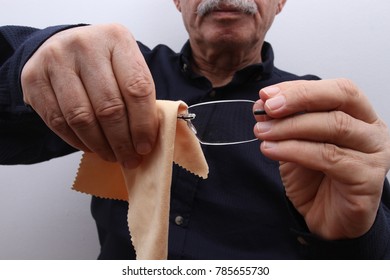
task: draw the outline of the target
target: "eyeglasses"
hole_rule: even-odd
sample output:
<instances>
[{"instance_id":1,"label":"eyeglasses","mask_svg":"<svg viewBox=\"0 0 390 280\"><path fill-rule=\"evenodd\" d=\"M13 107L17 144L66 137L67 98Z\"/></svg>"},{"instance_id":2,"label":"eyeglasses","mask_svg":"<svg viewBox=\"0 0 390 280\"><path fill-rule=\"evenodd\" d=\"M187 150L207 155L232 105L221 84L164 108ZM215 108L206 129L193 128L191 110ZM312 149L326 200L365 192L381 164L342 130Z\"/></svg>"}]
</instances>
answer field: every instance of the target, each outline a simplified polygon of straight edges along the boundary
<instances>
[{"instance_id":1,"label":"eyeglasses","mask_svg":"<svg viewBox=\"0 0 390 280\"><path fill-rule=\"evenodd\" d=\"M254 115L265 114L264 111L259 111L253 112L253 106L255 102L250 100L217 100L219 101L214 101L199 103L188 107L187 113L178 115L177 118L186 121L188 126L196 136L201 144L208 145L229 145L246 143L258 140L254 137L253 129L256 122Z\"/></svg>"}]
</instances>

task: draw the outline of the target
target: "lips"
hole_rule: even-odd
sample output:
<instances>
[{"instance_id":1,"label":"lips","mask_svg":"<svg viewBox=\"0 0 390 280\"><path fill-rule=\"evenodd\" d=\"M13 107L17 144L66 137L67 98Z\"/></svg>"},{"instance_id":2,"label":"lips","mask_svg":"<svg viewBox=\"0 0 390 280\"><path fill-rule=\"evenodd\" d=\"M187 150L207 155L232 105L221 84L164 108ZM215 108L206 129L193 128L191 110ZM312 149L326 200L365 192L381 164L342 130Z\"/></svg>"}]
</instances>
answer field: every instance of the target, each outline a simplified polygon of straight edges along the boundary
<instances>
[{"instance_id":1,"label":"lips","mask_svg":"<svg viewBox=\"0 0 390 280\"><path fill-rule=\"evenodd\" d=\"M211 12L242 12L239 9L232 6L224 5L220 5L220 6L216 8Z\"/></svg>"}]
</instances>

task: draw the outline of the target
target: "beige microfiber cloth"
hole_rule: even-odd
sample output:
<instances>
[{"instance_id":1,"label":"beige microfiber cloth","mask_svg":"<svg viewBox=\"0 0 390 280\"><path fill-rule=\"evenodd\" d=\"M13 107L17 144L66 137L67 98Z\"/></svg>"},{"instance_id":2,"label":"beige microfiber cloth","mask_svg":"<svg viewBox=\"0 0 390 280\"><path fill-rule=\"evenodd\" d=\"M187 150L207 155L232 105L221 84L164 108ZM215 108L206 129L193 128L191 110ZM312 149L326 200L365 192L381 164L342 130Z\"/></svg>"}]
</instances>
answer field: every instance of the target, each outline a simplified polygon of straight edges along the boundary
<instances>
[{"instance_id":1,"label":"beige microfiber cloth","mask_svg":"<svg viewBox=\"0 0 390 280\"><path fill-rule=\"evenodd\" d=\"M128 212L128 225L131 233L133 245L136 251L137 259L154 260L167 258L170 196L170 190L172 175L172 166L174 162L191 172L203 178L207 178L208 167L198 140L187 126L186 122L177 118L177 113L186 113L187 105L180 101L164 101L158 100L157 104L159 115L160 125L157 142L152 152L143 158L142 163L135 169L124 169L117 163L112 163L101 160L95 153L84 153L73 187L75 190L100 197L128 201L129 205Z\"/></svg>"}]
</instances>

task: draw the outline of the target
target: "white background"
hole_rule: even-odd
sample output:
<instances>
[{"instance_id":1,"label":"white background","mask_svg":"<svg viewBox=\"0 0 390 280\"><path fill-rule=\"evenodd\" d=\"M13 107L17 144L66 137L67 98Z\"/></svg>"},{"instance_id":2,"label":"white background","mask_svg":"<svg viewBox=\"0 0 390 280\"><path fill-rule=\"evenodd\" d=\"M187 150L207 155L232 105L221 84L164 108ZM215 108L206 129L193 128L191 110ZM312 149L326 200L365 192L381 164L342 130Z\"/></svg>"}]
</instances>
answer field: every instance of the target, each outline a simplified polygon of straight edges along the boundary
<instances>
[{"instance_id":1,"label":"white background","mask_svg":"<svg viewBox=\"0 0 390 280\"><path fill-rule=\"evenodd\" d=\"M267 38L274 46L277 67L299 74L313 73L324 78L346 77L354 80L359 87L365 91L380 116L390 125L389 95L390 91L390 53L390 2L385 0L289 0L284 10L277 18ZM99 251L96 229L89 212L90 200L88 196L75 192L70 189L77 170L80 152L73 155L30 166L0 166L0 259L95 259ZM145 0L141 1L109 0L58 1L48 0L0 0L0 25L14 24L40 27L68 23L104 23L119 22L129 27L137 39L152 47L159 43L166 44L179 51L187 36L181 21L181 14L177 12L172 0Z\"/></svg>"}]
</instances>

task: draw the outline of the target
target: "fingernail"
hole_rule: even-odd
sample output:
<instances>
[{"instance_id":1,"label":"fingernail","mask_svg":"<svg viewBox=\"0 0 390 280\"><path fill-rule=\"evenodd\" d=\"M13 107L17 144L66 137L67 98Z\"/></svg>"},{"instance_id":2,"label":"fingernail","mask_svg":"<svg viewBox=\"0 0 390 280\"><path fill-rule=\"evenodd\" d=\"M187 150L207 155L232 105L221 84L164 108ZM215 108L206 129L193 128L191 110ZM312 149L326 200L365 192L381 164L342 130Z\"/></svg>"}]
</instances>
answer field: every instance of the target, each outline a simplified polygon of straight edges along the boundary
<instances>
[{"instance_id":1,"label":"fingernail","mask_svg":"<svg viewBox=\"0 0 390 280\"><path fill-rule=\"evenodd\" d=\"M271 122L267 121L263 121L265 122L259 122L256 124L257 132L260 133L264 133L270 131L272 126Z\"/></svg>"},{"instance_id":2,"label":"fingernail","mask_svg":"<svg viewBox=\"0 0 390 280\"><path fill-rule=\"evenodd\" d=\"M277 96L267 100L265 104L265 106L266 106L272 111L279 109L285 105L286 101L285 97L281 95Z\"/></svg>"},{"instance_id":3,"label":"fingernail","mask_svg":"<svg viewBox=\"0 0 390 280\"><path fill-rule=\"evenodd\" d=\"M263 143L262 144L264 149L271 149L276 147L277 145L277 143L272 141L263 141Z\"/></svg>"},{"instance_id":4,"label":"fingernail","mask_svg":"<svg viewBox=\"0 0 390 280\"><path fill-rule=\"evenodd\" d=\"M264 91L266 94L271 95L275 95L279 93L281 92L279 91L281 91L279 87L271 86L269 87L263 88L262 91Z\"/></svg>"},{"instance_id":5,"label":"fingernail","mask_svg":"<svg viewBox=\"0 0 390 280\"><path fill-rule=\"evenodd\" d=\"M150 143L144 142L140 143L139 142L136 146L136 152L141 155L145 155L150 153L152 151L152 147Z\"/></svg>"}]
</instances>

